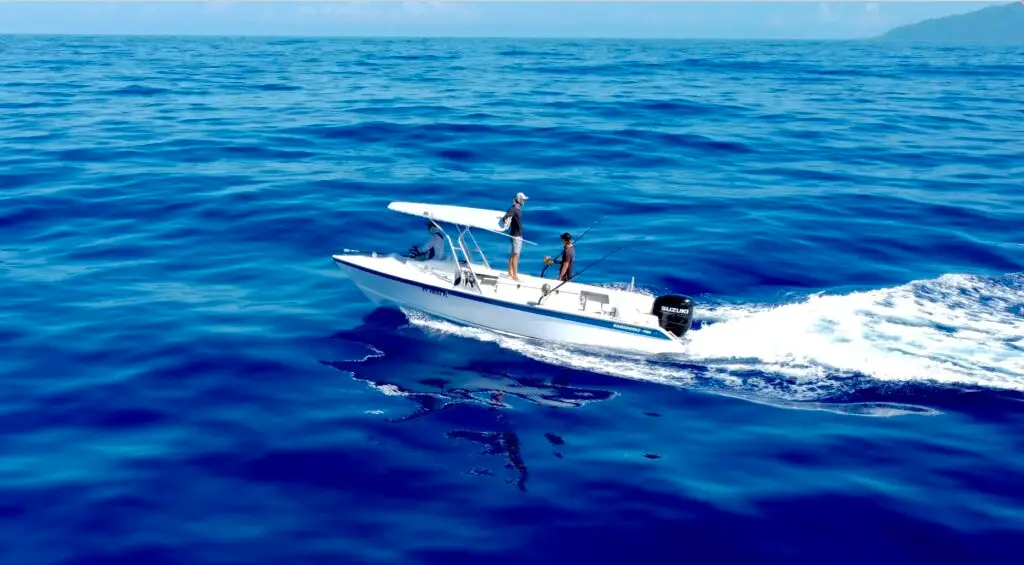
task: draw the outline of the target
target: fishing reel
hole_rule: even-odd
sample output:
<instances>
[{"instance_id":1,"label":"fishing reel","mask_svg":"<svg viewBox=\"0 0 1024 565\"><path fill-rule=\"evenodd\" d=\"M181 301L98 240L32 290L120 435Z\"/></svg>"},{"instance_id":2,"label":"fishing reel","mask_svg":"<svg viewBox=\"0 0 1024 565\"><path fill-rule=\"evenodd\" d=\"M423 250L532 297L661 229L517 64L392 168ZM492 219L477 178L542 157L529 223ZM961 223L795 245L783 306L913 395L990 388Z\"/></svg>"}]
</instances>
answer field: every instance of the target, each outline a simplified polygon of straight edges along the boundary
<instances>
[{"instance_id":1,"label":"fishing reel","mask_svg":"<svg viewBox=\"0 0 1024 565\"><path fill-rule=\"evenodd\" d=\"M540 278L544 278L546 272L548 268L554 264L550 256L546 256L544 259L544 264L545 264L540 273Z\"/></svg>"}]
</instances>

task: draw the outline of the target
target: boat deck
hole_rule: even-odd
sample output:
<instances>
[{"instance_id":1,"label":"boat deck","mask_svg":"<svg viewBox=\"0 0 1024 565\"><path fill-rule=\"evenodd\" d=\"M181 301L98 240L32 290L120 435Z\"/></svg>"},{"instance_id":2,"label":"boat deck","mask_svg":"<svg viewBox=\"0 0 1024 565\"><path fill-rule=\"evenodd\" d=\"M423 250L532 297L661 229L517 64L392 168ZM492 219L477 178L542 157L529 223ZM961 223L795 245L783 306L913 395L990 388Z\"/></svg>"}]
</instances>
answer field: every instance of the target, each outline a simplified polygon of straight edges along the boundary
<instances>
[{"instance_id":1,"label":"boat deck","mask_svg":"<svg viewBox=\"0 0 1024 565\"><path fill-rule=\"evenodd\" d=\"M473 269L482 294L487 297L557 311L626 322L654 328L658 326L656 317L651 314L654 297L628 291L570 282L563 285L537 305L545 286L552 289L561 283L556 278L545 278L519 273L519 281L509 278L507 272L474 264ZM455 285L455 264L450 260L426 261L403 260L406 265L432 278L439 278L449 285ZM477 292L472 286L467 286L468 270L463 266L462 284L457 288L469 292Z\"/></svg>"}]
</instances>

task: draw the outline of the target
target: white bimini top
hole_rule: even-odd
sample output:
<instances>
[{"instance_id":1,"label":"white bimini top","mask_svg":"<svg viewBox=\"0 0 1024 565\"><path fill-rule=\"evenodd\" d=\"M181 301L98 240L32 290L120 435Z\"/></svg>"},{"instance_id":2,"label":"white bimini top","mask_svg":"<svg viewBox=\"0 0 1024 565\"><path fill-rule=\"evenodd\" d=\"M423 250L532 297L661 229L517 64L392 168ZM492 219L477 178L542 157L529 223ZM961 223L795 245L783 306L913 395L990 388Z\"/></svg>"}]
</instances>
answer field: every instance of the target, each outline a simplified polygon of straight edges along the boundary
<instances>
[{"instance_id":1,"label":"white bimini top","mask_svg":"<svg viewBox=\"0 0 1024 565\"><path fill-rule=\"evenodd\" d=\"M509 237L508 233L502 227L501 220L506 213L500 211L450 205L404 202L391 202L388 206L389 210L419 217L430 219L436 222L441 222L483 230Z\"/></svg>"}]
</instances>

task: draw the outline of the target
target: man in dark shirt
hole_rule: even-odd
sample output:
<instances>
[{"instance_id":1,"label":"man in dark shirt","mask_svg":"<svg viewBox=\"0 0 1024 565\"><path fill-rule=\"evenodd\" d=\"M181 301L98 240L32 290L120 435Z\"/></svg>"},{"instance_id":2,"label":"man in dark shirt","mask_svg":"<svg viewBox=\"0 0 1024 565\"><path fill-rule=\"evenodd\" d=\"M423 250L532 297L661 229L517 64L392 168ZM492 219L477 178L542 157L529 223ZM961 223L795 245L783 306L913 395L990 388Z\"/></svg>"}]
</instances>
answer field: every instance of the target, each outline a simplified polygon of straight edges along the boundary
<instances>
[{"instance_id":1,"label":"man in dark shirt","mask_svg":"<svg viewBox=\"0 0 1024 565\"><path fill-rule=\"evenodd\" d=\"M521 219L522 206L528 198L520 191L515 197L512 205L508 210L502 219L503 229L508 229L512 242L512 248L509 260L509 277L518 281L518 260L521 252L523 240L523 235Z\"/></svg>"},{"instance_id":2,"label":"man in dark shirt","mask_svg":"<svg viewBox=\"0 0 1024 565\"><path fill-rule=\"evenodd\" d=\"M563 252L560 261L561 266L559 280L566 281L573 277L573 269L575 254L574 247L571 240L571 235L568 233L563 233L561 236L563 244Z\"/></svg>"},{"instance_id":3,"label":"man in dark shirt","mask_svg":"<svg viewBox=\"0 0 1024 565\"><path fill-rule=\"evenodd\" d=\"M570 233L563 233L561 237L563 245L563 251L560 257L552 261L549 257L546 261L557 263L561 265L558 280L563 281L567 281L573 277L573 267L575 255Z\"/></svg>"}]
</instances>

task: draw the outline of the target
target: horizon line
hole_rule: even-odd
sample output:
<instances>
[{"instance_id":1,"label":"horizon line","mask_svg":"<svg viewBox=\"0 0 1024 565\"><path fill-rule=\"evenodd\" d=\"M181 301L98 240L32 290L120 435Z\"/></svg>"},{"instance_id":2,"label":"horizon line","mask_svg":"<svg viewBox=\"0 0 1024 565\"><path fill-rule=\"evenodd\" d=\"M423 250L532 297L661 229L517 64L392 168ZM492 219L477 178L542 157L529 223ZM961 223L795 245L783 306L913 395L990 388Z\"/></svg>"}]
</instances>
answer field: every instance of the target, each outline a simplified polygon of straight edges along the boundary
<instances>
[{"instance_id":1,"label":"horizon line","mask_svg":"<svg viewBox=\"0 0 1024 565\"><path fill-rule=\"evenodd\" d=\"M468 39L503 40L515 39L532 40L645 40L668 41L782 41L827 42L869 41L882 36L838 38L780 37L672 37L650 36L587 36L575 35L557 36L523 35L370 35L330 35L326 34L310 35L282 34L212 33L75 33L50 32L46 33L21 32L0 32L0 38L9 37L123 37L146 38L197 38L310 39ZM197 2L222 0L192 0ZM13 0L0 0L1 4ZM59 2L65 0L53 0Z\"/></svg>"}]
</instances>

